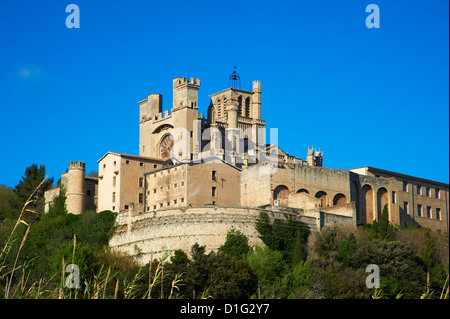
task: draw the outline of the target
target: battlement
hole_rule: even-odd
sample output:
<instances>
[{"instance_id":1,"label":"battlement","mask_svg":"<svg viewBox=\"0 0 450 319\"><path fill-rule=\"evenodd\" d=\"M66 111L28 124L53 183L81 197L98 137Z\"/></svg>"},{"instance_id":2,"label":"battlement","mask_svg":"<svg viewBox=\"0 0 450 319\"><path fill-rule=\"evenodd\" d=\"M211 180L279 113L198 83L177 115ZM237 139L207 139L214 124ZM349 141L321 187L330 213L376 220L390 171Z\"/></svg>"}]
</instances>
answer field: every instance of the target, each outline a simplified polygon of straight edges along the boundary
<instances>
[{"instance_id":1,"label":"battlement","mask_svg":"<svg viewBox=\"0 0 450 319\"><path fill-rule=\"evenodd\" d=\"M261 93L261 82L260 80L256 80L254 81L253 82L253 92L256 93Z\"/></svg>"},{"instance_id":2,"label":"battlement","mask_svg":"<svg viewBox=\"0 0 450 319\"><path fill-rule=\"evenodd\" d=\"M323 167L323 153L320 149L320 147L318 151L313 146L311 149L308 147L307 157L307 161L308 165L313 166Z\"/></svg>"},{"instance_id":3,"label":"battlement","mask_svg":"<svg viewBox=\"0 0 450 319\"><path fill-rule=\"evenodd\" d=\"M191 87L201 88L200 87L200 79L192 77L191 77L189 81L188 79L183 77L173 78L173 89L189 85Z\"/></svg>"},{"instance_id":4,"label":"battlement","mask_svg":"<svg viewBox=\"0 0 450 319\"><path fill-rule=\"evenodd\" d=\"M76 161L73 161L69 162L69 170L74 169L78 169L85 170L85 163L81 161L80 162Z\"/></svg>"}]
</instances>

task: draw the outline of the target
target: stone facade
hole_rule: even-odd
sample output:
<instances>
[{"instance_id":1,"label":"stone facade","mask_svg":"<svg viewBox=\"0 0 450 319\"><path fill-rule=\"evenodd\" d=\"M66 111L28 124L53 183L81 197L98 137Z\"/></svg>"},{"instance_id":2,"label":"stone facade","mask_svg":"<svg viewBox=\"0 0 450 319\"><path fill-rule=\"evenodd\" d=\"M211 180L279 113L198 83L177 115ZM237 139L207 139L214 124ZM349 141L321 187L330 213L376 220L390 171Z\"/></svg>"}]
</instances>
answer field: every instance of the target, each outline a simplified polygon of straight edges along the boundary
<instances>
[{"instance_id":1,"label":"stone facade","mask_svg":"<svg viewBox=\"0 0 450 319\"><path fill-rule=\"evenodd\" d=\"M139 103L139 155L108 152L98 161L99 169L97 211L110 210L118 213L116 230L110 242L112 247L140 257L142 262L147 262L151 252L158 256L165 252L180 249L187 251L196 242L210 250L218 248L225 240L227 231L233 228L248 236L251 244L262 244L254 226L260 211L266 212L271 218L302 220L313 231L334 223L370 223L380 218L384 205L388 207L390 222L397 225L411 223L441 232L448 232L449 188L446 184L366 166L348 170L323 167L323 151L308 147L305 161L282 150L274 143L266 144L265 121L261 119L261 81L253 81L252 92L231 87L211 95L206 118L198 112L198 94L201 84L199 79L173 78L173 104L163 112L163 95L151 94ZM75 163L67 174L71 211L79 213L87 202L87 183L83 181L81 165ZM55 196L55 190L47 196Z\"/></svg>"}]
</instances>

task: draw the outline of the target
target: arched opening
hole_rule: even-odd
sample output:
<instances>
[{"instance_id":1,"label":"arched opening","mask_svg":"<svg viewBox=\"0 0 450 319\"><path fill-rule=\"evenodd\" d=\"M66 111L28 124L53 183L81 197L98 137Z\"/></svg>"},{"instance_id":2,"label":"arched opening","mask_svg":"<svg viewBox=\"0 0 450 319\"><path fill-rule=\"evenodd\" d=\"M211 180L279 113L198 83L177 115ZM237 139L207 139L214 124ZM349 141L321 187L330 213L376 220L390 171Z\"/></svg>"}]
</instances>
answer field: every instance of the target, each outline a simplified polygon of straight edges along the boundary
<instances>
[{"instance_id":1,"label":"arched opening","mask_svg":"<svg viewBox=\"0 0 450 319\"><path fill-rule=\"evenodd\" d=\"M217 118L221 118L222 116L222 106L220 98L219 97L216 101L217 107Z\"/></svg>"},{"instance_id":2,"label":"arched opening","mask_svg":"<svg viewBox=\"0 0 450 319\"><path fill-rule=\"evenodd\" d=\"M373 191L371 186L369 185L364 185L361 190L362 194L361 199L362 220L360 221L363 223L371 223L374 219L374 213L373 208L374 204L373 199Z\"/></svg>"},{"instance_id":3,"label":"arched opening","mask_svg":"<svg viewBox=\"0 0 450 319\"><path fill-rule=\"evenodd\" d=\"M242 101L243 99L241 95L238 98L238 113L240 116L244 116L243 111L242 105Z\"/></svg>"},{"instance_id":4,"label":"arched opening","mask_svg":"<svg viewBox=\"0 0 450 319\"><path fill-rule=\"evenodd\" d=\"M289 195L289 189L285 186L284 185L280 185L276 187L274 191L274 199L287 199Z\"/></svg>"},{"instance_id":5,"label":"arched opening","mask_svg":"<svg viewBox=\"0 0 450 319\"><path fill-rule=\"evenodd\" d=\"M250 117L250 99L248 96L245 100L245 115L246 117Z\"/></svg>"},{"instance_id":6,"label":"arched opening","mask_svg":"<svg viewBox=\"0 0 450 319\"><path fill-rule=\"evenodd\" d=\"M341 193L339 193L335 195L333 199L333 205L342 205L347 204L347 200L345 195Z\"/></svg>"},{"instance_id":7,"label":"arched opening","mask_svg":"<svg viewBox=\"0 0 450 319\"><path fill-rule=\"evenodd\" d=\"M288 202L289 194L289 189L284 185L279 185L274 189L273 198L274 200L278 200L280 203L280 205L287 206Z\"/></svg>"},{"instance_id":8,"label":"arched opening","mask_svg":"<svg viewBox=\"0 0 450 319\"><path fill-rule=\"evenodd\" d=\"M309 194L309 191L307 189L301 188L303 189L299 189L296 193L304 193Z\"/></svg>"},{"instance_id":9,"label":"arched opening","mask_svg":"<svg viewBox=\"0 0 450 319\"><path fill-rule=\"evenodd\" d=\"M327 197L328 199L327 193L323 191L320 191L316 193L315 197L321 200L321 206L323 207L328 206L327 201L328 203Z\"/></svg>"},{"instance_id":10,"label":"arched opening","mask_svg":"<svg viewBox=\"0 0 450 319\"><path fill-rule=\"evenodd\" d=\"M377 213L378 221L381 217L381 216L384 206L389 203L389 198L388 191L383 187L382 187L378 189L377 194Z\"/></svg>"}]
</instances>

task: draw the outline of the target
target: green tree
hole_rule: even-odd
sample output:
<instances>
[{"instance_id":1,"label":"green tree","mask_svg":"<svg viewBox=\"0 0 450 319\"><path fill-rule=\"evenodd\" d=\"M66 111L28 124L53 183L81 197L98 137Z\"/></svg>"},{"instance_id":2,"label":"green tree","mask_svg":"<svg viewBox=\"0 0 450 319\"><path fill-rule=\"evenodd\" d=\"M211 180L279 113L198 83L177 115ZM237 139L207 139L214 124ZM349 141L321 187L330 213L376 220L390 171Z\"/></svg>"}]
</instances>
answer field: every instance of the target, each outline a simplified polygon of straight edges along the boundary
<instances>
[{"instance_id":1,"label":"green tree","mask_svg":"<svg viewBox=\"0 0 450 319\"><path fill-rule=\"evenodd\" d=\"M4 185L0 185L0 221L1 221L6 218L13 218L15 214L13 214L17 209L17 199L15 193L13 189Z\"/></svg>"},{"instance_id":2,"label":"green tree","mask_svg":"<svg viewBox=\"0 0 450 319\"><path fill-rule=\"evenodd\" d=\"M356 242L356 238L353 233L350 233L348 237L341 243L339 251L337 257L339 261L341 261L344 267L348 267L350 262L350 257L355 251Z\"/></svg>"},{"instance_id":3,"label":"green tree","mask_svg":"<svg viewBox=\"0 0 450 319\"><path fill-rule=\"evenodd\" d=\"M420 298L426 283L426 268L422 261L413 250L412 248L398 241L377 241L367 242L357 242L355 253L351 255L349 266L355 269L359 268L363 269L370 264L376 264L380 270L380 283L385 295L389 297L395 297L398 293L403 292L406 298Z\"/></svg>"},{"instance_id":4,"label":"green tree","mask_svg":"<svg viewBox=\"0 0 450 319\"><path fill-rule=\"evenodd\" d=\"M315 251L320 257L324 258L328 258L330 252L339 250L339 245L337 241L338 234L338 230L336 226L331 227L327 227L323 228L320 232L315 232Z\"/></svg>"},{"instance_id":5,"label":"green tree","mask_svg":"<svg viewBox=\"0 0 450 319\"><path fill-rule=\"evenodd\" d=\"M244 259L246 255L250 248L248 244L248 239L242 232L232 229L227 232L226 242L218 250L222 252L232 256L238 259Z\"/></svg>"},{"instance_id":6,"label":"green tree","mask_svg":"<svg viewBox=\"0 0 450 319\"><path fill-rule=\"evenodd\" d=\"M102 211L98 213L94 211L87 211L79 215L72 221L71 226L79 241L86 243L95 248L100 248L108 245L109 240L112 236L113 228L117 214L110 211Z\"/></svg>"},{"instance_id":7,"label":"green tree","mask_svg":"<svg viewBox=\"0 0 450 319\"><path fill-rule=\"evenodd\" d=\"M25 174L20 182L15 187L14 191L17 197L19 207L23 206L30 195L34 190L42 181L45 177L45 165L39 165L33 164L25 169ZM53 178L48 178L41 187L36 194L37 201L34 207L38 213L42 213L43 197L44 193L47 189L51 188L53 182Z\"/></svg>"},{"instance_id":8,"label":"green tree","mask_svg":"<svg viewBox=\"0 0 450 319\"><path fill-rule=\"evenodd\" d=\"M211 287L209 292L213 298L228 299L237 299L248 298L255 292L257 285L257 280L251 271L248 262L245 260L239 260L233 256L220 252L211 252L207 258L207 266L208 274L207 287Z\"/></svg>"},{"instance_id":9,"label":"green tree","mask_svg":"<svg viewBox=\"0 0 450 319\"><path fill-rule=\"evenodd\" d=\"M191 261L186 271L186 295L191 298L197 297L208 288L207 285L208 276L209 276L207 265L207 255L205 254L206 246L201 246L197 243L191 247Z\"/></svg>"},{"instance_id":10,"label":"green tree","mask_svg":"<svg viewBox=\"0 0 450 319\"><path fill-rule=\"evenodd\" d=\"M248 252L247 256L247 260L253 273L256 275L263 285L273 284L274 282L279 281L282 276L286 270L287 266L283 258L283 254L281 252L272 250L267 247L261 248L260 246L256 246Z\"/></svg>"},{"instance_id":11,"label":"green tree","mask_svg":"<svg viewBox=\"0 0 450 319\"><path fill-rule=\"evenodd\" d=\"M52 205L50 205L49 209L46 215L51 216L63 215L67 215L68 213L66 206L66 192L65 188L61 185L59 195L58 195L54 197Z\"/></svg>"},{"instance_id":12,"label":"green tree","mask_svg":"<svg viewBox=\"0 0 450 319\"><path fill-rule=\"evenodd\" d=\"M393 226L389 222L388 204L385 204L379 221L378 222L374 221L374 227L376 230L378 237L378 238L388 240L393 240L394 235Z\"/></svg>"},{"instance_id":13,"label":"green tree","mask_svg":"<svg viewBox=\"0 0 450 319\"><path fill-rule=\"evenodd\" d=\"M281 252L284 259L291 264L302 260L304 245L309 234L309 229L304 223L294 220L287 220L287 221L276 219L271 224L268 220L266 213L261 212L256 224L256 230L260 233L260 237L264 244L272 250L276 250Z\"/></svg>"},{"instance_id":14,"label":"green tree","mask_svg":"<svg viewBox=\"0 0 450 319\"><path fill-rule=\"evenodd\" d=\"M49 269L48 273L52 275L56 275L56 282L60 282L65 268L63 269L63 258L64 260L64 267L72 263L77 265L79 269L80 279L80 284L81 286L92 278L94 273L94 249L88 244L80 242L76 242L75 247L75 253L74 250L74 240L64 240L57 249L48 256Z\"/></svg>"}]
</instances>

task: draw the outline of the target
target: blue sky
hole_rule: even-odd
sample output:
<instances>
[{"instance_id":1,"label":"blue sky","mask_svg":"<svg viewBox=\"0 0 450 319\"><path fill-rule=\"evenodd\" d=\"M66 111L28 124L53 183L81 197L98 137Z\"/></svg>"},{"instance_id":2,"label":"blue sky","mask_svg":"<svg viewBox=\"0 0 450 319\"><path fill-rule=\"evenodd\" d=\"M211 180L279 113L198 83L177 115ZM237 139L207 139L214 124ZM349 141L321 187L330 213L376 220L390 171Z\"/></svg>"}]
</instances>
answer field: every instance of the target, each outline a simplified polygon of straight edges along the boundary
<instances>
[{"instance_id":1,"label":"blue sky","mask_svg":"<svg viewBox=\"0 0 450 319\"><path fill-rule=\"evenodd\" d=\"M366 165L448 183L449 177L449 31L448 1L323 0L319 1L150 1L138 0L116 1L59 0L29 1L18 0L0 2L0 184L15 186L31 163L45 164L47 172L57 181L73 159L85 161L87 172L98 170L97 161L108 151L139 154L138 102L151 93L163 94L163 110L171 109L172 77L200 77L199 110L206 114L210 95L228 87L228 77L236 63L243 89L251 89L252 80L262 80L262 118L267 121L267 127L278 128L279 147L290 154L306 159L307 148L313 146L324 151L324 166L345 169ZM80 29L67 29L65 8L72 2L80 7ZM380 9L380 29L366 28L366 5L376 3Z\"/></svg>"}]
</instances>

